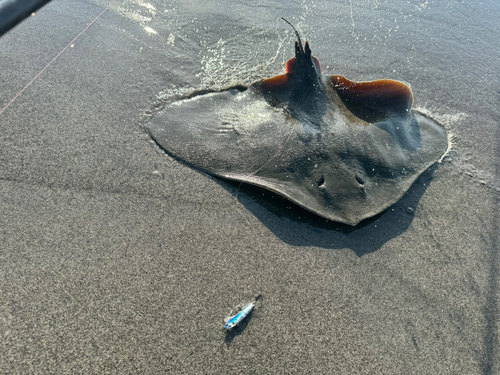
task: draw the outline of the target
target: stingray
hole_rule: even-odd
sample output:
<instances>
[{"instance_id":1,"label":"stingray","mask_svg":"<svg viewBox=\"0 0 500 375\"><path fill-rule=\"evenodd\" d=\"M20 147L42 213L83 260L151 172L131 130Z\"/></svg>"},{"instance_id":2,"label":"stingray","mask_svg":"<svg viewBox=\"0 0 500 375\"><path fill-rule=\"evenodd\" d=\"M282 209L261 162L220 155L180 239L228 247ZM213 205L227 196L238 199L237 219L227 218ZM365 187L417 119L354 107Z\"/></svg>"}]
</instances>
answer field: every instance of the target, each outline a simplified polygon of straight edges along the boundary
<instances>
[{"instance_id":1,"label":"stingray","mask_svg":"<svg viewBox=\"0 0 500 375\"><path fill-rule=\"evenodd\" d=\"M164 108L154 115L146 127L153 140L170 155L208 174L257 186L276 193L323 218L355 226L362 220L380 213L398 201L420 175L443 156L448 147L447 131L437 122L412 108L413 96L411 89L400 81L386 79L364 82L354 82L340 75L322 76L320 62L313 56L308 41L303 45L296 29L295 56L286 62L286 74L258 81L248 86L237 85L218 90L200 90L166 104Z\"/></svg>"}]
</instances>

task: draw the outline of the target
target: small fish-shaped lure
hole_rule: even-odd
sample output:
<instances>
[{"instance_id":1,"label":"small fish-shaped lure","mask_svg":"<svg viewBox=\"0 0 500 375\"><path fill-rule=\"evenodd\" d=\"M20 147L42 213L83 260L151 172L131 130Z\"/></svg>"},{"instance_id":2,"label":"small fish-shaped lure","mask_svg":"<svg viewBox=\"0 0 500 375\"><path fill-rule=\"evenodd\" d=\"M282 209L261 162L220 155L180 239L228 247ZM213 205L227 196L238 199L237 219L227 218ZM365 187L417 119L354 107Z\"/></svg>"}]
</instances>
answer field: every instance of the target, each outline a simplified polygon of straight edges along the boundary
<instances>
[{"instance_id":1,"label":"small fish-shaped lure","mask_svg":"<svg viewBox=\"0 0 500 375\"><path fill-rule=\"evenodd\" d=\"M225 324L224 328L228 330L231 330L241 322L253 309L254 308L257 301L261 296L261 294L259 294L255 299L254 301L249 304L234 316L230 316L224 319Z\"/></svg>"}]
</instances>

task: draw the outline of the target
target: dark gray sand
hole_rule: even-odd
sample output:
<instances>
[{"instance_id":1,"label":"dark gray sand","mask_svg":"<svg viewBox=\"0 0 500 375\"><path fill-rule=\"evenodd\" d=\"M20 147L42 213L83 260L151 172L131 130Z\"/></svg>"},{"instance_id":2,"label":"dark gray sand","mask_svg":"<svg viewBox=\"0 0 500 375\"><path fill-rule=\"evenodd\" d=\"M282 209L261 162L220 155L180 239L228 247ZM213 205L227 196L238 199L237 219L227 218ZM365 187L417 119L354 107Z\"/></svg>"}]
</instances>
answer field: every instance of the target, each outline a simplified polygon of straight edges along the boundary
<instances>
[{"instance_id":1,"label":"dark gray sand","mask_svg":"<svg viewBox=\"0 0 500 375\"><path fill-rule=\"evenodd\" d=\"M8 105L33 78L110 4L106 1L55 0L0 39L0 323L0 373L179 373L494 374L500 371L498 333L500 198L500 168L498 6L495 1L426 1L414 2L346 1L323 4L308 1L295 5L237 2L205 3L116 1L18 97ZM142 132L140 123L157 96L168 96L202 87L252 81L282 72L284 61L293 54L290 29L279 18L292 20L312 45L327 74L341 74L356 80L383 78L399 79L411 83L417 106L446 125L456 137L453 151L442 163L422 175L402 200L380 215L353 228L325 221L272 194L210 178L161 153ZM223 329L223 319L239 302L248 302L260 291L263 297L248 321L228 335Z\"/></svg>"}]
</instances>

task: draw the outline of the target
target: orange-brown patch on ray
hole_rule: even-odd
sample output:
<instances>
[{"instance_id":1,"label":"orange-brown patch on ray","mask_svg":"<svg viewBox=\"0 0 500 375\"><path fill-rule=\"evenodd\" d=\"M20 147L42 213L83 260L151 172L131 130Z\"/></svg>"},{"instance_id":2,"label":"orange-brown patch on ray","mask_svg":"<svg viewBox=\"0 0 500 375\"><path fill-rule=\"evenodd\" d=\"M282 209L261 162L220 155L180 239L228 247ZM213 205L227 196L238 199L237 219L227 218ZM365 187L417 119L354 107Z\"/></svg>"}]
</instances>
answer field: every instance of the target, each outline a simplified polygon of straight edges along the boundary
<instances>
[{"instance_id":1,"label":"orange-brown patch on ray","mask_svg":"<svg viewBox=\"0 0 500 375\"><path fill-rule=\"evenodd\" d=\"M413 104L413 95L411 89L405 84L399 81L386 79L372 81L358 82L352 81L340 75L335 75L331 77L331 82L334 88L346 107L356 116L368 122L374 122L393 114L404 116L408 114Z\"/></svg>"}]
</instances>

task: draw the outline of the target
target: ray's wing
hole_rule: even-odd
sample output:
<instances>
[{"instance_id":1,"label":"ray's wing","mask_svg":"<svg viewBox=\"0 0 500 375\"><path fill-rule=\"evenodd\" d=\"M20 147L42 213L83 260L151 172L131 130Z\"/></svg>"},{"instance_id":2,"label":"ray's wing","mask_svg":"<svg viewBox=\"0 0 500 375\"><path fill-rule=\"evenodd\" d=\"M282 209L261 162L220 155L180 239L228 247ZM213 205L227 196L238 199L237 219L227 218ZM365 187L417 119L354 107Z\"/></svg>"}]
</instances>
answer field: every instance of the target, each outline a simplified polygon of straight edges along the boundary
<instances>
[{"instance_id":1,"label":"ray's wing","mask_svg":"<svg viewBox=\"0 0 500 375\"><path fill-rule=\"evenodd\" d=\"M399 81L383 80L367 82L355 82L341 76L333 76L325 82L321 81L319 61L313 57L307 41L304 49L299 39L295 45L295 57L288 61L285 74L257 82L244 89L236 87L203 95L192 96L172 103L154 117L148 127L151 137L168 153L190 165L213 175L252 184L276 192L308 210L328 219L352 225L379 213L400 199L419 175L440 158L447 151L448 143L446 130L433 120L411 110L413 96L409 87Z\"/></svg>"}]
</instances>

